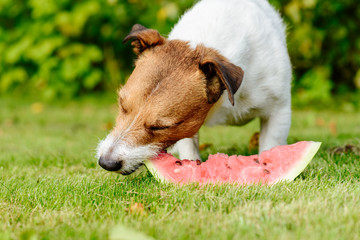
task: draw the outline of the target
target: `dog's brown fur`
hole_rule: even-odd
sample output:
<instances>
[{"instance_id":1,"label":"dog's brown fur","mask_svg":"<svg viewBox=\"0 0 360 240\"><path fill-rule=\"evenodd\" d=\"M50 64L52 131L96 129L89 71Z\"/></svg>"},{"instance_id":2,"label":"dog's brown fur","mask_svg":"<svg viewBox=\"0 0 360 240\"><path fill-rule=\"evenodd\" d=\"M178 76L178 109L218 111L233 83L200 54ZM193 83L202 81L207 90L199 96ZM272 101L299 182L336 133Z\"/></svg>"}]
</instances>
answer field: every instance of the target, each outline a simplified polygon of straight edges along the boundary
<instances>
[{"instance_id":1,"label":"dog's brown fur","mask_svg":"<svg viewBox=\"0 0 360 240\"><path fill-rule=\"evenodd\" d=\"M232 64L215 50L200 45L193 50L186 42L175 40L166 40L155 30L145 28L140 25L136 25L124 41L133 40L132 44L138 57L135 64L135 69L125 85L119 92L119 101L120 111L117 118L116 126L112 134L121 135L124 140L136 146L155 144L162 148L166 148L182 138L192 137L199 130L212 106L220 97L224 90L228 90L230 102L234 103L233 95L240 86L243 76L242 69Z\"/></svg>"}]
</instances>

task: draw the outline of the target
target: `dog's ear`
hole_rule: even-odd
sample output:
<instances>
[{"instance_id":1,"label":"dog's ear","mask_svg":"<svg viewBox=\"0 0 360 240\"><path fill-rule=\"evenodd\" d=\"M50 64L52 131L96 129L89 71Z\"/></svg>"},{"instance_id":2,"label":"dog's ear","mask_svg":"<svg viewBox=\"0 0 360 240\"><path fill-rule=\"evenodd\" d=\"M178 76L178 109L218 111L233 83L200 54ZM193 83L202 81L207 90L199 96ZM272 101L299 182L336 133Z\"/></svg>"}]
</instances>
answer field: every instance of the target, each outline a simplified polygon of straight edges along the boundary
<instances>
[{"instance_id":1,"label":"dog's ear","mask_svg":"<svg viewBox=\"0 0 360 240\"><path fill-rule=\"evenodd\" d=\"M208 50L200 62L199 67L204 73L206 77L207 81L207 92L208 102L212 104L216 102L221 96L225 88L228 92L229 100L233 106L234 104L234 95L239 88L242 82L244 74L243 69L231 63L224 57L220 54L214 50Z\"/></svg>"},{"instance_id":2,"label":"dog's ear","mask_svg":"<svg viewBox=\"0 0 360 240\"><path fill-rule=\"evenodd\" d=\"M135 24L132 28L131 32L127 35L123 41L123 43L125 43L130 40L132 40L132 43L131 43L134 48L134 52L138 55L140 54L147 49L153 47L157 45L160 45L165 43L165 38L160 35L159 32L153 29L149 29L139 24Z\"/></svg>"}]
</instances>

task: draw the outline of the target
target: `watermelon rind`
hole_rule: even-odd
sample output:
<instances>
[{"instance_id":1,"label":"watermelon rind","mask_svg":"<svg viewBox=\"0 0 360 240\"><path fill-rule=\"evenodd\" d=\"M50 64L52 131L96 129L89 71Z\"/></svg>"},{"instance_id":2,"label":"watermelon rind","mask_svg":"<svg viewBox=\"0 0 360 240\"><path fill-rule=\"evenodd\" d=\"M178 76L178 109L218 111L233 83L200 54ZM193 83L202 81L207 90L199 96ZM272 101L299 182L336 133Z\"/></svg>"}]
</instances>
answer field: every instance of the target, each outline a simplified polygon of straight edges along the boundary
<instances>
[{"instance_id":1,"label":"watermelon rind","mask_svg":"<svg viewBox=\"0 0 360 240\"><path fill-rule=\"evenodd\" d=\"M284 176L282 177L278 180L273 183L276 183L282 181L292 181L302 172L303 172L306 167L311 161L319 149L321 145L321 142L308 141L309 145L304 152L302 157L301 158L297 160L297 164Z\"/></svg>"},{"instance_id":2,"label":"watermelon rind","mask_svg":"<svg viewBox=\"0 0 360 240\"><path fill-rule=\"evenodd\" d=\"M145 160L144 163L146 167L150 172L154 178L158 181L162 183L166 183L168 182L165 177L160 174L158 170L150 160Z\"/></svg>"}]
</instances>

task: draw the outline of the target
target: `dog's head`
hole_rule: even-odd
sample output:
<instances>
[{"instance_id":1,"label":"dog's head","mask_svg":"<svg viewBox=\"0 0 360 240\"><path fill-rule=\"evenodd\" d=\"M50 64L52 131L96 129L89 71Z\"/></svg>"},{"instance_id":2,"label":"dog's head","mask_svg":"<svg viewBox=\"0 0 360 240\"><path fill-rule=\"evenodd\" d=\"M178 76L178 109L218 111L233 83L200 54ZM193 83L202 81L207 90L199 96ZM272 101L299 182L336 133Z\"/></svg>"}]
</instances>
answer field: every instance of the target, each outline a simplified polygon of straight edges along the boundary
<instances>
[{"instance_id":1,"label":"dog's head","mask_svg":"<svg viewBox=\"0 0 360 240\"><path fill-rule=\"evenodd\" d=\"M116 125L111 133L99 144L98 149L99 164L106 170L114 171L124 174L132 173L142 164L144 160L154 156L160 151L172 145L180 139L191 137L197 132L203 123L210 109L226 89L230 102L234 105L234 95L241 83L243 76L243 72L241 68L232 64L215 50L200 45L193 49L186 42L178 40L168 40L163 37L155 30L149 29L137 24L133 28L129 35L123 41L133 40L134 52L138 55L133 72L126 83L119 91L119 113L117 117Z\"/></svg>"}]
</instances>

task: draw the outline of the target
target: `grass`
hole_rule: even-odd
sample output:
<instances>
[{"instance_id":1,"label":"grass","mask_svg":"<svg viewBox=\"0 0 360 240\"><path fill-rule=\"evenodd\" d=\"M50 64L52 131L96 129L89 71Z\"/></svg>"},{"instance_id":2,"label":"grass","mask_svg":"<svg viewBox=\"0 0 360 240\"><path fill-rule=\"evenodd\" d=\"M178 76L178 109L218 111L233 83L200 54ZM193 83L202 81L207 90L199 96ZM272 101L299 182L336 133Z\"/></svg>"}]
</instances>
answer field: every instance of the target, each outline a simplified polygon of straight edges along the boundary
<instances>
[{"instance_id":1,"label":"grass","mask_svg":"<svg viewBox=\"0 0 360 240\"><path fill-rule=\"evenodd\" d=\"M289 139L290 143L300 140L314 140L323 142L322 148L308 167L294 182L267 187L256 186L236 187L229 185L199 187L195 185L179 186L159 184L147 173L126 177L104 171L98 166L94 154L98 140L106 135L112 124L117 111L114 99L98 97L65 103L47 104L29 100L0 97L0 239L126 239L134 231L140 239L348 239L360 239L360 155L355 146L360 146L360 114L353 112L294 110L293 122ZM204 158L209 154L219 151L231 154L249 154L248 143L251 136L259 128L256 120L242 128L227 127L203 128L200 133L201 143L213 143L201 153ZM348 153L340 148L334 153L334 147L350 145Z\"/></svg>"}]
</instances>

